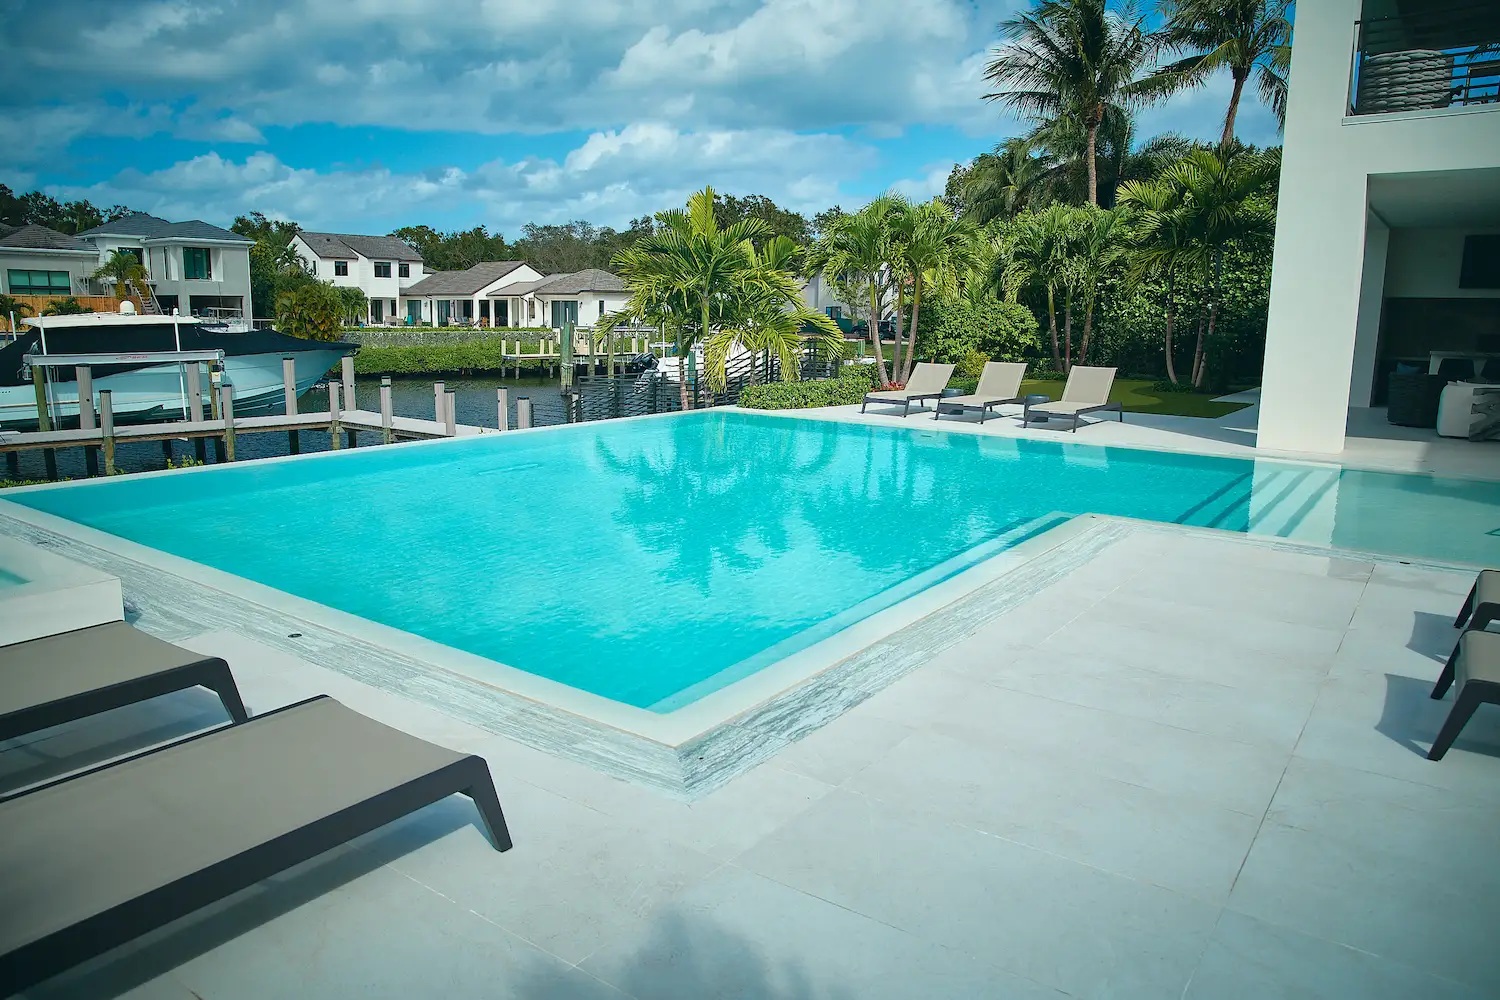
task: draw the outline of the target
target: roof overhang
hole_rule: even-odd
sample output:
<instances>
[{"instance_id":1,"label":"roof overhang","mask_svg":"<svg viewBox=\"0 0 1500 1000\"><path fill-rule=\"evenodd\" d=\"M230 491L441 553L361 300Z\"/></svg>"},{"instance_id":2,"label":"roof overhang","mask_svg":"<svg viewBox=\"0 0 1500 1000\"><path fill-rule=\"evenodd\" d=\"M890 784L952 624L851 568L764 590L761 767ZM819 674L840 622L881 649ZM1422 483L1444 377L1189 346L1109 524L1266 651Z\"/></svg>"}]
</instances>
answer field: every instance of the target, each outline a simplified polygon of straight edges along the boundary
<instances>
[{"instance_id":1,"label":"roof overhang","mask_svg":"<svg viewBox=\"0 0 1500 1000\"><path fill-rule=\"evenodd\" d=\"M0 246L0 254L28 254L85 256L91 258L98 258L98 250L80 250L53 248L43 248L12 246Z\"/></svg>"},{"instance_id":2,"label":"roof overhang","mask_svg":"<svg viewBox=\"0 0 1500 1000\"><path fill-rule=\"evenodd\" d=\"M135 237L147 245L168 244L182 244L226 246L243 248L247 250L254 245L254 241L234 240L214 238L183 236L164 236L147 238Z\"/></svg>"}]
</instances>

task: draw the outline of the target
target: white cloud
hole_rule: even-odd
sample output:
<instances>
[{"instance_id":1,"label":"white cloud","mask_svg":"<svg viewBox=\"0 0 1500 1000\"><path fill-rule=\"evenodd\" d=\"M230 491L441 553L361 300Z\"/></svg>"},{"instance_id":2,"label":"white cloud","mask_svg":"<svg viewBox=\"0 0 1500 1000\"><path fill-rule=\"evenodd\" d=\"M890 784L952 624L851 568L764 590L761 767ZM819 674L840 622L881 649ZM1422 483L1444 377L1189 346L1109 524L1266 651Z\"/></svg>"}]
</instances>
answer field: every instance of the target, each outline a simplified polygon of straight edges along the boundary
<instances>
[{"instance_id":1,"label":"white cloud","mask_svg":"<svg viewBox=\"0 0 1500 1000\"><path fill-rule=\"evenodd\" d=\"M631 218L682 202L706 181L727 190L761 190L782 204L809 212L824 208L839 196L838 180L853 178L874 163L874 150L835 135L806 135L771 129L683 132L659 123L637 123L620 130L594 133L560 161L536 158L516 162L492 161L467 171L452 167L421 173L398 173L385 169L321 171L291 167L269 152L259 151L237 161L211 152L151 173L128 169L96 185L48 189L59 197L86 197L98 204L122 203L169 218L202 218L222 224L249 210L296 220L309 227L380 233L436 213L468 208L474 220L513 235L523 222L558 223L582 217L598 224L622 225Z\"/></svg>"},{"instance_id":2,"label":"white cloud","mask_svg":"<svg viewBox=\"0 0 1500 1000\"><path fill-rule=\"evenodd\" d=\"M891 186L891 190L917 202L924 202L940 195L944 192L948 178L956 162L949 160L928 167L923 175L917 178L905 178L895 181Z\"/></svg>"}]
</instances>

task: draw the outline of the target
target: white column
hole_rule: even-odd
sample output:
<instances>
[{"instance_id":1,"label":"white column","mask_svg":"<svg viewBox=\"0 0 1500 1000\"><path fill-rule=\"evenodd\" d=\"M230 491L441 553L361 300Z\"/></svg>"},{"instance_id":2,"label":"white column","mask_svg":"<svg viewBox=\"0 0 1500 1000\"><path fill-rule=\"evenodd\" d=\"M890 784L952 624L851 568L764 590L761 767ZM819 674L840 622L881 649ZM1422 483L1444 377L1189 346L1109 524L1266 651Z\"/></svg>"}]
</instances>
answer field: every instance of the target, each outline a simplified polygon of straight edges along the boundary
<instances>
[{"instance_id":1,"label":"white column","mask_svg":"<svg viewBox=\"0 0 1500 1000\"><path fill-rule=\"evenodd\" d=\"M1349 398L1349 406L1370 407L1376 374L1375 369L1383 304L1390 230L1372 211L1367 218L1365 243Z\"/></svg>"}]
</instances>

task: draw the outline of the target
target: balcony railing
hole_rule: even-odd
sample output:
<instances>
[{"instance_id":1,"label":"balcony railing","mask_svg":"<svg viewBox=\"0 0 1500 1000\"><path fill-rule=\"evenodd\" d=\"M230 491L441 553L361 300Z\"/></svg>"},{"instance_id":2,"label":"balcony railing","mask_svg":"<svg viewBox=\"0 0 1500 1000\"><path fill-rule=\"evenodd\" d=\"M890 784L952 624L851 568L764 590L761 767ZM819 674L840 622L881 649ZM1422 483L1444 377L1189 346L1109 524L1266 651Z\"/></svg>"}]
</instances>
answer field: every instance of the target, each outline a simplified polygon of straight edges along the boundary
<instances>
[{"instance_id":1,"label":"balcony railing","mask_svg":"<svg viewBox=\"0 0 1500 1000\"><path fill-rule=\"evenodd\" d=\"M1488 2L1362 20L1358 25L1349 113L1354 116L1490 105L1500 108L1500 4Z\"/></svg>"}]
</instances>

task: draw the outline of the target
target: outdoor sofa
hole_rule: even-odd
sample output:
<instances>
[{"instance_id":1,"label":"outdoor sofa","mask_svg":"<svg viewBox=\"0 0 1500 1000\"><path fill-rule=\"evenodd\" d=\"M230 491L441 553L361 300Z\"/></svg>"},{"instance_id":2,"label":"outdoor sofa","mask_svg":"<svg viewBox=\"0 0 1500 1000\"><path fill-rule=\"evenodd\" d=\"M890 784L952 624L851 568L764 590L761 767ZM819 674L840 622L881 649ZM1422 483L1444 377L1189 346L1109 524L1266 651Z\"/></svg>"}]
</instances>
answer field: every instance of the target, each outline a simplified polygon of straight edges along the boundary
<instances>
[{"instance_id":1,"label":"outdoor sofa","mask_svg":"<svg viewBox=\"0 0 1500 1000\"><path fill-rule=\"evenodd\" d=\"M233 722L244 723L248 716L230 669L222 658L204 656L154 637L123 622L113 622L0 647L0 739L9 739L179 690L200 686L215 691Z\"/></svg>"},{"instance_id":2,"label":"outdoor sofa","mask_svg":"<svg viewBox=\"0 0 1500 1000\"><path fill-rule=\"evenodd\" d=\"M873 403L903 404L903 417L909 414L909 407L912 402L941 398L955 367L953 364L917 363L904 389L875 391L865 394L860 412L864 413L867 405Z\"/></svg>"},{"instance_id":3,"label":"outdoor sofa","mask_svg":"<svg viewBox=\"0 0 1500 1000\"><path fill-rule=\"evenodd\" d=\"M939 419L945 408L951 413L957 410L978 410L980 414L980 424L984 422L991 409L999 405L1021 403L1025 402L1019 391L1028 365L1024 363L986 362L974 392L966 395L941 398L937 406L934 419Z\"/></svg>"},{"instance_id":4,"label":"outdoor sofa","mask_svg":"<svg viewBox=\"0 0 1500 1000\"><path fill-rule=\"evenodd\" d=\"M0 996L11 995L222 898L457 792L472 798L493 846L502 852L512 845L485 759L443 748L383 725L323 695L25 791L0 803L0 976Z\"/></svg>"},{"instance_id":5,"label":"outdoor sofa","mask_svg":"<svg viewBox=\"0 0 1500 1000\"><path fill-rule=\"evenodd\" d=\"M1116 368L1076 366L1071 367L1061 400L1025 406L1022 423L1029 423L1032 413L1072 418L1072 430L1076 432L1082 415L1091 412L1113 410L1119 413L1119 420L1123 421L1122 403L1109 401L1109 396L1116 373Z\"/></svg>"}]
</instances>

